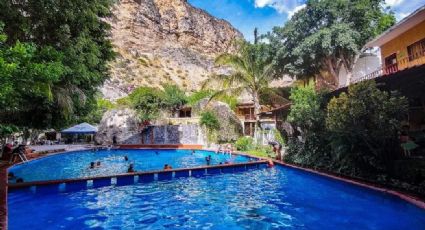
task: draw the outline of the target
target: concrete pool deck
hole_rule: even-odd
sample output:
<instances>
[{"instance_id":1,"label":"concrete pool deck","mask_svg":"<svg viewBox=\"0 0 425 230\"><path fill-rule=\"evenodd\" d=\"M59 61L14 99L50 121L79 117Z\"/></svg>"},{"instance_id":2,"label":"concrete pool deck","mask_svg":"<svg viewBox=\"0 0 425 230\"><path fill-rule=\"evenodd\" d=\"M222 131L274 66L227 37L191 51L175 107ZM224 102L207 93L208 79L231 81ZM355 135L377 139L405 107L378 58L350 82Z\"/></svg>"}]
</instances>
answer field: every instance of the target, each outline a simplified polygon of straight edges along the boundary
<instances>
[{"instance_id":1,"label":"concrete pool deck","mask_svg":"<svg viewBox=\"0 0 425 230\"><path fill-rule=\"evenodd\" d=\"M389 189L381 185L376 184L358 180L359 179L349 178L345 176L333 174L327 172L323 172L290 164L272 159L274 163L279 165L304 171L310 173L323 176L329 178L366 188L396 196L405 201L423 209L425 209L425 200L416 196L392 189ZM7 229L7 198L8 186L7 169L12 165L0 165L0 230ZM263 160L272 160L268 158L255 156L248 154L240 152L233 152L236 154L251 157L257 158ZM166 171L155 171L154 173L168 172ZM46 156L55 154L59 154L57 153L43 155ZM203 149L207 151L213 151L210 149ZM179 171L179 169L175 169L174 171ZM139 149L147 149L142 147ZM213 168L215 166L208 166ZM141 171L140 174L144 174Z\"/></svg>"}]
</instances>

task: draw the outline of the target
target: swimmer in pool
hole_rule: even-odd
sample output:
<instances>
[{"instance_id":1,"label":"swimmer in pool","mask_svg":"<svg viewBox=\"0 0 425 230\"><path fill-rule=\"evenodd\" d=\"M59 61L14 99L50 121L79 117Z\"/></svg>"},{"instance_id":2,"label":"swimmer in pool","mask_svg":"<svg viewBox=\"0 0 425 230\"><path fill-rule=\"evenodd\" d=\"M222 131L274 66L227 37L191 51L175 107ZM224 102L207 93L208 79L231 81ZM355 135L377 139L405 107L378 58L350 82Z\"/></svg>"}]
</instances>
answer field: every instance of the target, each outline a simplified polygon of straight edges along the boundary
<instances>
[{"instance_id":1,"label":"swimmer in pool","mask_svg":"<svg viewBox=\"0 0 425 230\"><path fill-rule=\"evenodd\" d=\"M205 158L207 165L210 165L211 161L211 155L209 155L209 156Z\"/></svg>"},{"instance_id":2,"label":"swimmer in pool","mask_svg":"<svg viewBox=\"0 0 425 230\"><path fill-rule=\"evenodd\" d=\"M128 173L136 172L134 169L134 164L130 164L128 168Z\"/></svg>"},{"instance_id":3,"label":"swimmer in pool","mask_svg":"<svg viewBox=\"0 0 425 230\"><path fill-rule=\"evenodd\" d=\"M90 165L90 169L94 169L95 167L95 162L91 162Z\"/></svg>"},{"instance_id":4,"label":"swimmer in pool","mask_svg":"<svg viewBox=\"0 0 425 230\"><path fill-rule=\"evenodd\" d=\"M128 156L124 156L124 160L127 161L129 160Z\"/></svg>"},{"instance_id":5,"label":"swimmer in pool","mask_svg":"<svg viewBox=\"0 0 425 230\"><path fill-rule=\"evenodd\" d=\"M165 164L163 169L166 170L171 170L172 168L170 165L166 164Z\"/></svg>"},{"instance_id":6,"label":"swimmer in pool","mask_svg":"<svg viewBox=\"0 0 425 230\"><path fill-rule=\"evenodd\" d=\"M159 152L157 151L154 152L156 153L154 154L159 155Z\"/></svg>"},{"instance_id":7,"label":"swimmer in pool","mask_svg":"<svg viewBox=\"0 0 425 230\"><path fill-rule=\"evenodd\" d=\"M97 161L96 166L96 167L100 167L101 166L101 162L99 161Z\"/></svg>"}]
</instances>

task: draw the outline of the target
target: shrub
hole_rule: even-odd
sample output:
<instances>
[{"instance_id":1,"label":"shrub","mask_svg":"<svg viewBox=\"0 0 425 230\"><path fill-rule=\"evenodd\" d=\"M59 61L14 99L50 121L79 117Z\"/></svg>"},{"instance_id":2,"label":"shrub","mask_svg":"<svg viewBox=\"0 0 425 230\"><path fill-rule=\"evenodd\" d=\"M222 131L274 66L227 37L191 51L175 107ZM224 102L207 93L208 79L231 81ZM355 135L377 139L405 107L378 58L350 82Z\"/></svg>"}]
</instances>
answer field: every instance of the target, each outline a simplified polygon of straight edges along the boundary
<instances>
[{"instance_id":1,"label":"shrub","mask_svg":"<svg viewBox=\"0 0 425 230\"><path fill-rule=\"evenodd\" d=\"M201 113L200 122L200 124L204 126L209 130L217 130L221 127L220 126L219 122L216 116L213 112L209 111L206 111Z\"/></svg>"},{"instance_id":2,"label":"shrub","mask_svg":"<svg viewBox=\"0 0 425 230\"><path fill-rule=\"evenodd\" d=\"M291 94L290 98L292 102L291 109L287 119L295 129L295 133L288 141L288 153L285 157L286 161L315 167L320 166L328 167L330 161L327 136L325 124L325 111L324 107L325 102L322 94L316 92L313 84L305 87L297 87L291 90Z\"/></svg>"},{"instance_id":3,"label":"shrub","mask_svg":"<svg viewBox=\"0 0 425 230\"><path fill-rule=\"evenodd\" d=\"M156 88L148 87L140 87L133 91L129 96L129 101L131 105L139 114L139 116L142 121L146 120L150 120L158 116L159 111L163 104L164 92Z\"/></svg>"},{"instance_id":4,"label":"shrub","mask_svg":"<svg viewBox=\"0 0 425 230\"><path fill-rule=\"evenodd\" d=\"M326 124L331 136L331 142L335 155L342 161L348 162L352 165L364 170L372 169L380 171L388 169L397 156L398 144L398 137L397 133L401 127L401 121L406 115L408 108L408 103L406 98L400 96L394 92L391 93L379 90L374 81L365 81L349 87L348 94L343 93L338 97L331 100L328 105L328 113L326 119Z\"/></svg>"},{"instance_id":5,"label":"shrub","mask_svg":"<svg viewBox=\"0 0 425 230\"><path fill-rule=\"evenodd\" d=\"M188 99L184 91L183 91L176 85L169 84L165 84L164 87L164 92L162 100L163 100L163 104L166 108L174 110L175 109L179 108L185 104L186 104Z\"/></svg>"},{"instance_id":6,"label":"shrub","mask_svg":"<svg viewBox=\"0 0 425 230\"><path fill-rule=\"evenodd\" d=\"M240 137L235 143L235 147L240 151L245 151L252 150L254 147L253 142L253 138L251 137Z\"/></svg>"}]
</instances>

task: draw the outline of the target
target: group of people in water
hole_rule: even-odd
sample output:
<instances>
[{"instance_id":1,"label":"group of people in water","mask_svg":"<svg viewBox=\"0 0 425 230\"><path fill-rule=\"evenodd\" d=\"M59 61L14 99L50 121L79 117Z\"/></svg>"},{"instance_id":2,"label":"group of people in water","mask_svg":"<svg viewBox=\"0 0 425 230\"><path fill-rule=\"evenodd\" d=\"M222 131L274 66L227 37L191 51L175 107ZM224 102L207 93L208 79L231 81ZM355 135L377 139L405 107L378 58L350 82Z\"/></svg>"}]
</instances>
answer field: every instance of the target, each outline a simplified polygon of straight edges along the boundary
<instances>
[{"instance_id":1,"label":"group of people in water","mask_svg":"<svg viewBox=\"0 0 425 230\"><path fill-rule=\"evenodd\" d=\"M99 161L93 162L95 161L91 162L90 163L89 169L93 169L101 167L101 162ZM127 169L128 174L129 173L136 172L135 168L134 167L134 163L130 163ZM127 155L124 156L124 161L129 161L129 159Z\"/></svg>"}]
</instances>

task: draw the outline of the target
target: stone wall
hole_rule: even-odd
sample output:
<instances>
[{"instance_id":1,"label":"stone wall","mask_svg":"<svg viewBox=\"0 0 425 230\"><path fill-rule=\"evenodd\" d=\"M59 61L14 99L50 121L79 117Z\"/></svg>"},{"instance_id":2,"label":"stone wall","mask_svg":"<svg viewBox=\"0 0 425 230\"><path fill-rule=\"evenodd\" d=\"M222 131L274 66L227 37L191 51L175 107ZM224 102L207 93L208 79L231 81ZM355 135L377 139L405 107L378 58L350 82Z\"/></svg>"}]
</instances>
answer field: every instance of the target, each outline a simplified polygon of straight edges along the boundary
<instances>
[{"instance_id":1,"label":"stone wall","mask_svg":"<svg viewBox=\"0 0 425 230\"><path fill-rule=\"evenodd\" d=\"M139 140L145 144L204 144L204 139L203 135L202 130L199 125L193 124L189 124L185 125L171 125L151 126L142 133L141 136L142 139ZM125 143L128 144L133 144L131 143Z\"/></svg>"},{"instance_id":2,"label":"stone wall","mask_svg":"<svg viewBox=\"0 0 425 230\"><path fill-rule=\"evenodd\" d=\"M103 116L101 121L98 127L98 132L95 137L96 143L106 145L111 144L114 136L116 136L118 143L126 142L132 139L136 139L139 134L138 126L139 122L137 115L135 111L130 109L115 109L106 112Z\"/></svg>"}]
</instances>

